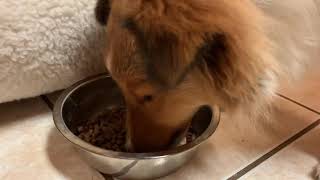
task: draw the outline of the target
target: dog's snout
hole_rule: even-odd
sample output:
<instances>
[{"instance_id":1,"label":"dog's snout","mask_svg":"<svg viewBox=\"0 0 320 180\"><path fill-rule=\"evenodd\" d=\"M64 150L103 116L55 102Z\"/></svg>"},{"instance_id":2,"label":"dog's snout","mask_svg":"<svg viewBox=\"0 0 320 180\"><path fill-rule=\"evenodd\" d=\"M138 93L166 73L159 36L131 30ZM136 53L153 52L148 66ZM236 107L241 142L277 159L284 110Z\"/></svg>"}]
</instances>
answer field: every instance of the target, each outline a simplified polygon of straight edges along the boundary
<instances>
[{"instance_id":1,"label":"dog's snout","mask_svg":"<svg viewBox=\"0 0 320 180\"><path fill-rule=\"evenodd\" d=\"M159 123L154 117L148 117L145 113L138 110L131 111L131 109L128 113L127 126L127 135L126 146L129 151L140 152L152 152L156 151L165 150L168 146L170 142L172 134L173 134L174 130L168 127L164 124Z\"/></svg>"}]
</instances>

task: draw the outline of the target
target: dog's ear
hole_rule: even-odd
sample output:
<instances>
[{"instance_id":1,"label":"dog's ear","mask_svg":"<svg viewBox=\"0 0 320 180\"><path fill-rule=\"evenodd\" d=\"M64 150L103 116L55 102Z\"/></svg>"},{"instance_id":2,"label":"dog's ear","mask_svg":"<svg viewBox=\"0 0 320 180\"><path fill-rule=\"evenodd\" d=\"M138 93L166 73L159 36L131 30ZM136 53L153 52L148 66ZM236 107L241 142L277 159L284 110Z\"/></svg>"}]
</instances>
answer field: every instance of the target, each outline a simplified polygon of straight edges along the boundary
<instances>
[{"instance_id":1,"label":"dog's ear","mask_svg":"<svg viewBox=\"0 0 320 180\"><path fill-rule=\"evenodd\" d=\"M169 31L159 28L158 30L156 26L145 28L140 27L132 20L129 19L125 21L125 27L128 28L135 38L137 43L138 49L139 50L145 65L146 72L149 79L159 85L165 88L170 88L175 86L181 82L194 64L190 62L192 58L188 55L192 52L185 52L188 47L179 47L181 43L179 43L181 39L175 34ZM191 44L190 47L194 47Z\"/></svg>"},{"instance_id":2,"label":"dog's ear","mask_svg":"<svg viewBox=\"0 0 320 180\"><path fill-rule=\"evenodd\" d=\"M236 104L241 99L247 101L254 101L257 94L266 92L264 90L267 82L272 81L277 74L277 69L278 65L272 54L272 45L266 35L260 31L251 31L248 35L236 33L238 32L230 33L223 32L206 35L203 46L198 51L195 60L201 62L202 72L205 72L210 78L217 92L222 96L228 99L230 104Z\"/></svg>"},{"instance_id":3,"label":"dog's ear","mask_svg":"<svg viewBox=\"0 0 320 180\"><path fill-rule=\"evenodd\" d=\"M110 4L109 0L97 0L97 3L95 9L95 15L96 19L101 25L105 25L107 24L110 11Z\"/></svg>"},{"instance_id":4,"label":"dog's ear","mask_svg":"<svg viewBox=\"0 0 320 180\"><path fill-rule=\"evenodd\" d=\"M202 66L206 68L202 71L208 71L210 75L214 80L214 85L218 88L223 88L228 82L232 81L232 79L237 72L236 67L235 67L237 63L233 56L234 55L232 47L229 46L228 38L225 34L221 33L214 33L205 37L204 43L197 53L195 60L201 62Z\"/></svg>"}]
</instances>

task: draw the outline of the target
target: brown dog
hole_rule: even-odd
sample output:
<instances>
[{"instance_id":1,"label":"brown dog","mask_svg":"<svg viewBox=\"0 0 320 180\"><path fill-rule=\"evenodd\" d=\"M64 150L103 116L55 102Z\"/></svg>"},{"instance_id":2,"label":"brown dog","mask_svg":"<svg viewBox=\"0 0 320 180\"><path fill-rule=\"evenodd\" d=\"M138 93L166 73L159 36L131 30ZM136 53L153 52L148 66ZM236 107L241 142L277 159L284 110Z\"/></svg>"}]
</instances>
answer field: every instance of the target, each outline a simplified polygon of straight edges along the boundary
<instances>
[{"instance_id":1,"label":"brown dog","mask_svg":"<svg viewBox=\"0 0 320 180\"><path fill-rule=\"evenodd\" d=\"M106 48L106 66L114 80L118 83L125 97L128 110L128 131L130 142L135 151L149 151L160 150L166 147L176 133L183 130L190 119L201 105L217 105L229 112L242 108L254 118L263 114L274 96L278 83L278 77L283 75L287 67L296 62L277 61L276 46L271 39L268 27L271 21L252 1L246 0L99 0L96 9L96 17L100 23L106 25L108 44Z\"/></svg>"}]
</instances>

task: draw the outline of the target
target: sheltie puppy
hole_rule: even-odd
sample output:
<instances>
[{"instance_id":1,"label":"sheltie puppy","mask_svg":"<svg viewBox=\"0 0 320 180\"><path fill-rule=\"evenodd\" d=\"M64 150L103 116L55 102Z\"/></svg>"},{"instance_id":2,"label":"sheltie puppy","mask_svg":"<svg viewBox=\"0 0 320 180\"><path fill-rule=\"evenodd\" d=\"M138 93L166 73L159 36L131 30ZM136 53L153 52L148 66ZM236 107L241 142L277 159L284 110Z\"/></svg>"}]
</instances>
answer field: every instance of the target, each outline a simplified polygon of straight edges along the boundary
<instances>
[{"instance_id":1,"label":"sheltie puppy","mask_svg":"<svg viewBox=\"0 0 320 180\"><path fill-rule=\"evenodd\" d=\"M305 65L312 54L319 52L316 33L317 23L320 19L315 4L312 0L267 0L171 0L98 0L95 11L97 20L104 26L107 34L107 46L105 50L105 64L110 74L120 87L124 96L128 110L127 122L128 138L131 147L137 152L145 152L165 149L176 134L183 131L196 111L203 105L218 106L228 114L240 109L248 114L248 118L257 118L266 114L268 107L272 102L278 87L280 79L293 77L302 73Z\"/></svg>"}]
</instances>

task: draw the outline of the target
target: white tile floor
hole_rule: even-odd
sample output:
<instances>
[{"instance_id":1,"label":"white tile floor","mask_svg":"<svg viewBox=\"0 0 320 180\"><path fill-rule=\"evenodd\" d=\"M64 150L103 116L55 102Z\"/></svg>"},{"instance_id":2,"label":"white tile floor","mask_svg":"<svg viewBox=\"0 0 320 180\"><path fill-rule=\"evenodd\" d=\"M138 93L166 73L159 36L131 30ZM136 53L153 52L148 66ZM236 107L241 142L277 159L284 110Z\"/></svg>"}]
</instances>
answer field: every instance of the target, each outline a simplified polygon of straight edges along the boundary
<instances>
[{"instance_id":1,"label":"white tile floor","mask_svg":"<svg viewBox=\"0 0 320 180\"><path fill-rule=\"evenodd\" d=\"M290 101L279 97L274 106L273 116L267 121L261 121L253 122L243 118L239 115L232 118L223 115L221 124L214 135L201 149L193 161L176 173L165 178L162 180L201 180L224 179L290 179L311 179L312 171L320 158L320 125L308 130L305 135L293 140L293 143L281 144L297 134L305 128L317 122L320 117L319 109L320 105L320 96L319 91L320 73L315 73L305 80L303 89L295 90L284 88L281 93L313 109L313 112ZM102 176L84 163L73 149L57 131L54 127L50 110L41 98L35 98L18 102L8 103L0 105L0 179L9 180L31 179L48 180L103 180ZM56 100L57 94L48 97L52 101Z\"/></svg>"},{"instance_id":2,"label":"white tile floor","mask_svg":"<svg viewBox=\"0 0 320 180\"><path fill-rule=\"evenodd\" d=\"M271 158L263 163L247 175L245 179L279 179L288 179L292 180L294 179L298 180L309 179L315 174L314 168L318 165L320 157L320 150L319 146L320 134L320 125L318 127L312 130L303 137L299 139L295 142L283 150L276 154Z\"/></svg>"},{"instance_id":3,"label":"white tile floor","mask_svg":"<svg viewBox=\"0 0 320 180\"><path fill-rule=\"evenodd\" d=\"M84 162L80 160L73 148L64 139L57 131L54 127L52 119L51 111L43 101L39 98L34 98L36 99L25 100L13 103L8 103L0 105L0 146L0 180L7 180L62 180L68 179L77 180L81 180L102 179L101 175L89 168Z\"/></svg>"}]
</instances>

